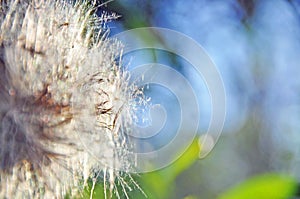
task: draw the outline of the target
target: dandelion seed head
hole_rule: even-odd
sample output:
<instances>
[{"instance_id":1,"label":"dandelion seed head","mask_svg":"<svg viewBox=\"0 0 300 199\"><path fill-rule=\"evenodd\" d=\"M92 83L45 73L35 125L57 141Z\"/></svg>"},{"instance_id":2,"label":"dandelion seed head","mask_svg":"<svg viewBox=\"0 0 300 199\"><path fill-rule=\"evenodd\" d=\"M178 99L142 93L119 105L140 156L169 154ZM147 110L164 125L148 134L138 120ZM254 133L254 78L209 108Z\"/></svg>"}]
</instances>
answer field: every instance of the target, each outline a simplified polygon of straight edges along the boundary
<instances>
[{"instance_id":1,"label":"dandelion seed head","mask_svg":"<svg viewBox=\"0 0 300 199\"><path fill-rule=\"evenodd\" d=\"M86 186L89 178L94 178L102 171L109 171L107 177L111 183L111 187L118 170L129 167L129 145L126 139L125 132L130 130L133 98L135 88L127 83L128 75L121 68L115 60L121 55L122 44L108 38L102 24L111 18L107 15L96 16L94 7L86 1L79 1L73 5L65 1L31 0L20 1L16 0L4 1L0 0L0 131L0 198L6 197L11 198L63 198L65 194L75 195Z\"/></svg>"}]
</instances>

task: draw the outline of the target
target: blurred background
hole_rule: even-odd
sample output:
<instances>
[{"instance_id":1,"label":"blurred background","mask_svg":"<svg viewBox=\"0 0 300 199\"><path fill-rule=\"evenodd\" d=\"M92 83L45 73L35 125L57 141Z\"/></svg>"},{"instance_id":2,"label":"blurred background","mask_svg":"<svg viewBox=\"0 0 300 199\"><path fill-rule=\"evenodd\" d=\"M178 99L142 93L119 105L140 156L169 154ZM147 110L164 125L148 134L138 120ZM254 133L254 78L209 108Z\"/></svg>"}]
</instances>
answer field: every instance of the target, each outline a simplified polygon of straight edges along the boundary
<instances>
[{"instance_id":1,"label":"blurred background","mask_svg":"<svg viewBox=\"0 0 300 199\"><path fill-rule=\"evenodd\" d=\"M134 177L138 184L149 198L235 198L229 195L234 191L238 198L248 198L245 195L258 194L248 197L252 198L297 198L297 183L300 179L300 48L300 0L190 0L186 1L172 0L149 1L143 0L115 0L106 4L101 10L110 13L115 13L121 17L117 20L109 22L110 34L113 35L129 29L148 26L167 28L181 32L192 38L200 44L215 63L223 79L227 97L227 114L223 132L214 150L204 159L198 159L194 152L198 149L191 149L185 157L164 170L146 174L141 174ZM180 57L166 52L146 50L124 58L124 63L128 68L151 62L156 63L162 63L172 67L181 73L191 82L199 100L199 105L201 112L201 118L199 124L199 136L208 129L211 111L209 94L201 77L195 76L186 63ZM145 91L154 100L171 102L167 94L153 87ZM132 198L146 198L139 189L137 193L129 191ZM261 196L253 190L259 189L263 187L266 196ZM166 132L173 132L172 125ZM150 40L154 38L137 38L143 40ZM168 135L157 140L168 139ZM174 100L174 107L179 105ZM247 183L244 187L239 183Z\"/></svg>"}]
</instances>

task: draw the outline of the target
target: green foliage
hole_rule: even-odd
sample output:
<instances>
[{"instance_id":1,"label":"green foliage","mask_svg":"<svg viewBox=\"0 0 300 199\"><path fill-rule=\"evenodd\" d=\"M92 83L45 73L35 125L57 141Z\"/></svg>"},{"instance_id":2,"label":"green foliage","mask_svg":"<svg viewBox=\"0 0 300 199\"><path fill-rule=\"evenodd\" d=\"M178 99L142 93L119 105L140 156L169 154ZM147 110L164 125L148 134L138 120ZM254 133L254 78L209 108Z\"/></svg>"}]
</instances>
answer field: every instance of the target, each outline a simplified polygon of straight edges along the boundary
<instances>
[{"instance_id":1,"label":"green foliage","mask_svg":"<svg viewBox=\"0 0 300 199\"><path fill-rule=\"evenodd\" d=\"M133 175L132 178L128 176L124 176L122 181L126 182L128 185L121 184L120 180L116 180L116 188L113 194L112 199L116 199L118 194L122 199L127 197L137 199L163 199L172 198L172 194L175 187L175 181L176 177L193 164L198 158L199 151L199 147L198 140L196 139L180 158L173 163L171 165L160 170L138 175ZM92 197L101 199L105 198L104 193L104 187L103 182L99 180L96 184L94 188L92 188L92 183L90 180L88 188L83 191L77 198L90 198L91 191L93 192ZM109 190L106 190L107 198L110 198ZM127 188L131 186L131 189Z\"/></svg>"},{"instance_id":2,"label":"green foliage","mask_svg":"<svg viewBox=\"0 0 300 199\"><path fill-rule=\"evenodd\" d=\"M199 144L196 138L194 141L184 154L182 156L169 166L157 171L146 173L141 176L142 181L143 189L148 198L163 199L169 198L173 192L175 188L175 180L177 176L187 169L198 159L199 151Z\"/></svg>"},{"instance_id":3,"label":"green foliage","mask_svg":"<svg viewBox=\"0 0 300 199\"><path fill-rule=\"evenodd\" d=\"M292 178L287 176L276 174L271 173L269 174L264 174L259 176L253 177L230 189L221 195L218 199L252 199L256 198L263 199L288 199L292 197L295 193L297 188L297 182Z\"/></svg>"},{"instance_id":4,"label":"green foliage","mask_svg":"<svg viewBox=\"0 0 300 199\"><path fill-rule=\"evenodd\" d=\"M92 194L92 198L105 198L104 192L104 188L103 183L96 183L94 188L92 188L92 184L90 181L89 186L89 188L85 189L81 196L83 198L90 198L91 194L91 192L93 192Z\"/></svg>"},{"instance_id":5,"label":"green foliage","mask_svg":"<svg viewBox=\"0 0 300 199\"><path fill-rule=\"evenodd\" d=\"M117 195L122 199L127 197L135 199L164 199L175 198L174 191L176 188L175 180L181 173L187 169L198 159L199 151L200 151L198 141L196 138L195 140L185 153L177 160L169 166L159 170L130 177L126 176L121 179L128 184L126 185L121 185L120 181L116 179L116 188L111 199L118 199ZM295 179L288 176L274 173L268 173L253 177L252 177L228 190L221 194L217 199L290 199L296 194L298 184ZM94 187L92 197L101 199L105 198L104 193L104 187L102 182L98 181ZM90 194L92 189L92 182L89 182L89 188L84 191L78 198L90 198ZM185 199L199 199L196 195L191 195L184 198ZM107 198L110 198L109 190L106 190ZM129 190L128 186L131 187Z\"/></svg>"}]
</instances>

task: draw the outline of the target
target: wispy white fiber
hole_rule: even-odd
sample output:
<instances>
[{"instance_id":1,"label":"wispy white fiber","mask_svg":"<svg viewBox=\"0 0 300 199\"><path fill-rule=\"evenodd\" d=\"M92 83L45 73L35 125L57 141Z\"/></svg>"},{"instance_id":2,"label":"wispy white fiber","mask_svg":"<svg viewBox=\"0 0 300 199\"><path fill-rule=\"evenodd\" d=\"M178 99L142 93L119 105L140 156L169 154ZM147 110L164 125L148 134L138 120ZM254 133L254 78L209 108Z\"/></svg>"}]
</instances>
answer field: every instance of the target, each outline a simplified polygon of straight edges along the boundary
<instances>
[{"instance_id":1,"label":"wispy white fiber","mask_svg":"<svg viewBox=\"0 0 300 199\"><path fill-rule=\"evenodd\" d=\"M79 1L73 4L65 1L37 0L0 0L0 130L0 198L62 198L67 194L75 196L89 184L88 179L95 179L102 170L105 174L104 178L112 190L115 177L118 176L118 170L123 170L130 167L129 158L129 145L124 132L130 130L133 98L136 93L134 88L128 84L126 72L122 71L116 60L121 55L122 49L121 44L106 37L104 22L115 17L107 15L96 16L96 8L88 1Z\"/></svg>"}]
</instances>

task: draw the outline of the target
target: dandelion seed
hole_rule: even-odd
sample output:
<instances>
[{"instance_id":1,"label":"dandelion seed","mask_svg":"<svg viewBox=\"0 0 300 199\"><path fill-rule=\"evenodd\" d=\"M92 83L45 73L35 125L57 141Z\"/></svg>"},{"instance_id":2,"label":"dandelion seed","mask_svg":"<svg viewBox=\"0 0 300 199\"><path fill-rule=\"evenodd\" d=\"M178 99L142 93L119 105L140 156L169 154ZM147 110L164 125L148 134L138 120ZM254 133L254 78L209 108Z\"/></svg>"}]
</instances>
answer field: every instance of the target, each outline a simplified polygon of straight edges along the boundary
<instances>
[{"instance_id":1,"label":"dandelion seed","mask_svg":"<svg viewBox=\"0 0 300 199\"><path fill-rule=\"evenodd\" d=\"M134 87L127 84L127 75L117 64L115 60L121 53L121 46L118 42L108 39L102 23L112 18L106 15L99 17L95 15L95 8L87 1L79 1L73 5L69 4L65 1L56 2L48 0L0 0L0 133L0 198L63 198L68 192L72 197L89 185L87 181L97 175L102 171L109 171L110 190L115 186L113 182L118 170L129 167L129 146L124 133L130 128L131 105Z\"/></svg>"}]
</instances>

